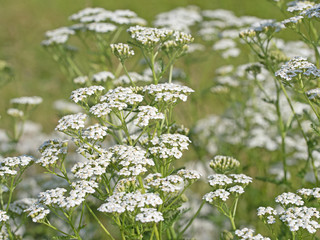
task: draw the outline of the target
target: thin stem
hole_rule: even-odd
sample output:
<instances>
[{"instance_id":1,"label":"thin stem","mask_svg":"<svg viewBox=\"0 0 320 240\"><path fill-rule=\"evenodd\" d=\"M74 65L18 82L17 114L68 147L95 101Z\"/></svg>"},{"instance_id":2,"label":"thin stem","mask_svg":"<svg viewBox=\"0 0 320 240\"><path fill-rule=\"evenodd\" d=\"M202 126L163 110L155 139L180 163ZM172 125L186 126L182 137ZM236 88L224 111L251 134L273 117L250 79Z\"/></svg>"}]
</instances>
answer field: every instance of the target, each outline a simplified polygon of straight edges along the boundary
<instances>
[{"instance_id":1,"label":"thin stem","mask_svg":"<svg viewBox=\"0 0 320 240\"><path fill-rule=\"evenodd\" d=\"M184 233L190 226L195 219L199 214L201 210L205 203L205 202L204 200L195 214L190 220L186 226L178 235L177 239L180 239Z\"/></svg>"},{"instance_id":2,"label":"thin stem","mask_svg":"<svg viewBox=\"0 0 320 240\"><path fill-rule=\"evenodd\" d=\"M89 211L96 220L100 226L110 239L115 240L112 236L104 226L99 219L95 214L87 203L86 201L85 204Z\"/></svg>"}]
</instances>

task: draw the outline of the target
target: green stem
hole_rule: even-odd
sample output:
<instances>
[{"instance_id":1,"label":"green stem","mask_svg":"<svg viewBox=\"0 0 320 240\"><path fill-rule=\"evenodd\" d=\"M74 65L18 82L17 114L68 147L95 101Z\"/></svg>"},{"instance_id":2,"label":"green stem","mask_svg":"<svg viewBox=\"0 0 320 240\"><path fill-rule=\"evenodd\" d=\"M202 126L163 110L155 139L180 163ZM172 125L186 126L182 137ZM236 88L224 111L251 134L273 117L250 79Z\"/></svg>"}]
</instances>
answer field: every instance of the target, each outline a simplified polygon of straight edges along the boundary
<instances>
[{"instance_id":1,"label":"green stem","mask_svg":"<svg viewBox=\"0 0 320 240\"><path fill-rule=\"evenodd\" d=\"M86 201L85 204L87 208L92 215L96 220L100 226L106 234L110 239L115 240L112 236L104 226L99 219L95 214L87 203Z\"/></svg>"},{"instance_id":2,"label":"green stem","mask_svg":"<svg viewBox=\"0 0 320 240\"><path fill-rule=\"evenodd\" d=\"M173 65L170 65L169 74L169 81L167 82L171 83L172 81L172 75L173 69Z\"/></svg>"},{"instance_id":3,"label":"green stem","mask_svg":"<svg viewBox=\"0 0 320 240\"><path fill-rule=\"evenodd\" d=\"M190 220L186 226L178 235L177 239L181 239L181 238L184 233L190 226L195 219L199 214L201 210L205 203L205 202L204 200L195 214Z\"/></svg>"}]
</instances>

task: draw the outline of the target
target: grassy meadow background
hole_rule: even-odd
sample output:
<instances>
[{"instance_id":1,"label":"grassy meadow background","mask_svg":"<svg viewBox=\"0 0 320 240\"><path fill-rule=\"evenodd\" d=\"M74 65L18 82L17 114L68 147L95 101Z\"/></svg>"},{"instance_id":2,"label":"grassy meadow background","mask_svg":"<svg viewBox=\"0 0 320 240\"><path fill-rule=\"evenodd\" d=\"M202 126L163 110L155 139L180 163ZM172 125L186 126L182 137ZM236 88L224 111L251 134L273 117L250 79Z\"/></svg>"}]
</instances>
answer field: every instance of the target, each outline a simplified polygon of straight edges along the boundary
<instances>
[{"instance_id":1,"label":"grassy meadow background","mask_svg":"<svg viewBox=\"0 0 320 240\"><path fill-rule=\"evenodd\" d=\"M96 0L31 0L27 1L17 0L0 0L0 59L7 61L13 69L15 76L14 80L0 89L1 100L0 105L0 115L5 116L5 112L8 107L10 98L25 96L40 96L45 100L32 114L31 119L43 125L44 132L51 132L56 124L58 119L52 105L53 101L60 99L68 99L74 87L67 80L49 54L40 45L46 31L71 24L67 17L86 7L102 7L108 10L125 9L131 9L151 24L157 14L179 7L194 5L204 9L215 9L219 8L232 10L236 16L247 15L257 16L261 18L271 18L276 19L281 13L266 0L226 0L222 1L216 0L193 1L189 0L164 0L160 1L152 0L141 0L137 1L125 0L114 1ZM215 69L223 64L217 53L195 65L191 73L191 81L199 87L212 83ZM199 117L203 117L207 114L215 112L219 109L212 104L203 103L198 110ZM2 116L0 127L4 129L9 120Z\"/></svg>"}]
</instances>

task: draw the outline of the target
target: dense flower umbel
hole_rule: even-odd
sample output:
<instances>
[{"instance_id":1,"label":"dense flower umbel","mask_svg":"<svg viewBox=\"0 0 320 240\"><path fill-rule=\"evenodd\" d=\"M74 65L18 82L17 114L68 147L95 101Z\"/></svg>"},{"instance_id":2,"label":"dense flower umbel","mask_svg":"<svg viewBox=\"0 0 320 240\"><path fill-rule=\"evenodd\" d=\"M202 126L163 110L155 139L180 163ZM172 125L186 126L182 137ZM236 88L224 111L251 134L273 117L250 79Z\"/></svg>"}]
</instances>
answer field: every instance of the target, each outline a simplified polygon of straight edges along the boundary
<instances>
[{"instance_id":1,"label":"dense flower umbel","mask_svg":"<svg viewBox=\"0 0 320 240\"><path fill-rule=\"evenodd\" d=\"M254 235L255 231L253 229L245 228L241 228L243 229L237 230L235 232L236 236L237 236L242 240L271 240L270 238L266 237L264 237L260 234Z\"/></svg>"},{"instance_id":2,"label":"dense flower umbel","mask_svg":"<svg viewBox=\"0 0 320 240\"><path fill-rule=\"evenodd\" d=\"M282 80L287 81L297 80L299 77L309 79L315 79L320 77L320 70L316 68L317 67L313 64L309 62L305 58L301 57L295 57L289 61L284 65L281 68L281 69L276 72L275 75L282 79Z\"/></svg>"},{"instance_id":3,"label":"dense flower umbel","mask_svg":"<svg viewBox=\"0 0 320 240\"><path fill-rule=\"evenodd\" d=\"M5 222L9 220L9 216L7 215L6 211L4 211L0 210L0 222Z\"/></svg>"}]
</instances>

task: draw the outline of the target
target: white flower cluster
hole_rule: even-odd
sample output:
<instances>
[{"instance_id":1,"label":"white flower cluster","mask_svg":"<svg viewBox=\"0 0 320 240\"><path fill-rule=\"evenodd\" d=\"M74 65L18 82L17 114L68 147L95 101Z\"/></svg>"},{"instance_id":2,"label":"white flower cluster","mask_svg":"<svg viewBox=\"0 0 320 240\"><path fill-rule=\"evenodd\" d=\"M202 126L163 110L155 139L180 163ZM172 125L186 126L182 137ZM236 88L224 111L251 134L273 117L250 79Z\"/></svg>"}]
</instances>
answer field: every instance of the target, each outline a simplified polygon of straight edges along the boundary
<instances>
[{"instance_id":1,"label":"white flower cluster","mask_svg":"<svg viewBox=\"0 0 320 240\"><path fill-rule=\"evenodd\" d=\"M312 8L314 6L314 2L307 1L303 1L297 0L296 1L292 1L287 4L288 6L287 11L290 12L300 12L307 9Z\"/></svg>"},{"instance_id":2,"label":"white flower cluster","mask_svg":"<svg viewBox=\"0 0 320 240\"><path fill-rule=\"evenodd\" d=\"M111 11L106 10L102 8L86 8L70 16L69 19L73 21L78 21L82 23L88 23L92 22L97 23L101 23L106 21L110 21L116 24L125 25L131 25L138 24L145 25L146 21L143 19L138 17L137 14L130 10L117 10L113 12Z\"/></svg>"},{"instance_id":3,"label":"white flower cluster","mask_svg":"<svg viewBox=\"0 0 320 240\"><path fill-rule=\"evenodd\" d=\"M157 174L149 174L145 179L147 186L151 187L157 190L159 190L165 193L171 193L175 194L183 189L183 185L184 181L183 178L177 175L170 175L166 177L162 178L162 175L159 173L155 173Z\"/></svg>"},{"instance_id":4,"label":"white flower cluster","mask_svg":"<svg viewBox=\"0 0 320 240\"><path fill-rule=\"evenodd\" d=\"M296 206L300 206L304 205L304 202L301 197L294 193L290 192L286 193L283 193L275 198L275 202L279 203L284 206L290 206L294 205Z\"/></svg>"},{"instance_id":5,"label":"white flower cluster","mask_svg":"<svg viewBox=\"0 0 320 240\"><path fill-rule=\"evenodd\" d=\"M115 31L117 28L118 27L113 24L109 23L96 22L94 22L86 25L86 28L90 31L92 31L98 33L107 33Z\"/></svg>"},{"instance_id":6,"label":"white flower cluster","mask_svg":"<svg viewBox=\"0 0 320 240\"><path fill-rule=\"evenodd\" d=\"M150 106L140 106L138 107L138 111L139 111L135 120L134 119L134 124L142 128L143 128L149 125L149 122L152 120L161 120L165 118L164 114L163 113L159 113L157 108Z\"/></svg>"},{"instance_id":7,"label":"white flower cluster","mask_svg":"<svg viewBox=\"0 0 320 240\"><path fill-rule=\"evenodd\" d=\"M297 189L297 193L301 196L305 198L314 197L316 199L320 199L320 188L307 189L303 188L298 190Z\"/></svg>"},{"instance_id":8,"label":"white flower cluster","mask_svg":"<svg viewBox=\"0 0 320 240\"><path fill-rule=\"evenodd\" d=\"M112 153L108 152L105 151L104 153L97 157L94 157L94 159L89 159L88 161L76 163L71 169L71 171L75 176L76 178L85 179L83 180L93 177L101 176L102 174L106 173L106 169L109 165L111 160Z\"/></svg>"},{"instance_id":9,"label":"white flower cluster","mask_svg":"<svg viewBox=\"0 0 320 240\"><path fill-rule=\"evenodd\" d=\"M44 192L40 192L38 196L38 198L39 202L47 206L56 205L60 205L64 200L64 193L68 191L67 190L63 188L54 188L56 189L51 189Z\"/></svg>"},{"instance_id":10,"label":"white flower cluster","mask_svg":"<svg viewBox=\"0 0 320 240\"><path fill-rule=\"evenodd\" d=\"M4 166L12 168L21 167L27 166L28 165L34 160L33 157L24 155L17 157L9 157L0 159L0 166Z\"/></svg>"},{"instance_id":11,"label":"white flower cluster","mask_svg":"<svg viewBox=\"0 0 320 240\"><path fill-rule=\"evenodd\" d=\"M15 175L18 173L16 169L15 171L15 168L20 167L24 167L30 164L33 160L33 158L29 156L20 156L18 157L9 157L0 159L0 177L2 177L10 175Z\"/></svg>"},{"instance_id":12,"label":"white flower cluster","mask_svg":"<svg viewBox=\"0 0 320 240\"><path fill-rule=\"evenodd\" d=\"M320 88L317 88L309 90L305 93L307 95L310 100L319 100L320 98Z\"/></svg>"},{"instance_id":13,"label":"white flower cluster","mask_svg":"<svg viewBox=\"0 0 320 240\"><path fill-rule=\"evenodd\" d=\"M92 181L80 180L82 181L73 182L71 185L72 189L69 193L69 196L64 196L64 193L68 191L63 188L59 188L48 190L44 192L39 193L38 200L27 209L26 208L25 212L29 212L28 216L31 216L34 222L38 222L45 218L51 211L46 207L55 207L57 206L63 208L69 209L80 205L84 201L87 194L93 194L98 186L96 182Z\"/></svg>"},{"instance_id":14,"label":"white flower cluster","mask_svg":"<svg viewBox=\"0 0 320 240\"><path fill-rule=\"evenodd\" d=\"M88 82L89 79L88 76L79 76L75 78L74 77L73 81L76 85L77 84L83 85Z\"/></svg>"},{"instance_id":15,"label":"white flower cluster","mask_svg":"<svg viewBox=\"0 0 320 240\"><path fill-rule=\"evenodd\" d=\"M147 167L152 166L154 166L154 162L153 160L146 157L146 151L141 148L137 146L136 147L124 145L116 145L116 146L109 148L109 151L113 153L112 160L113 164L117 164L117 168L119 168L118 175L128 177L137 176L147 172Z\"/></svg>"},{"instance_id":16,"label":"white flower cluster","mask_svg":"<svg viewBox=\"0 0 320 240\"><path fill-rule=\"evenodd\" d=\"M117 87L117 88L109 90L106 94L101 97L100 100L102 102L112 103L113 102L118 102L123 103L127 105L135 105L143 101L143 96L139 94L136 94L133 90L135 89L128 87L127 88L121 87Z\"/></svg>"},{"instance_id":17,"label":"white flower cluster","mask_svg":"<svg viewBox=\"0 0 320 240\"><path fill-rule=\"evenodd\" d=\"M106 94L101 97L100 100L103 103L99 103L95 105L90 108L90 113L91 113L97 117L106 117L110 112L115 111L120 111L125 109L130 105L135 105L143 101L143 96L139 94L134 93L134 92L131 88L117 87L117 88L109 90Z\"/></svg>"},{"instance_id":18,"label":"white flower cluster","mask_svg":"<svg viewBox=\"0 0 320 240\"><path fill-rule=\"evenodd\" d=\"M102 71L97 73L92 76L92 81L95 82L101 83L102 82L106 82L108 79L112 79L111 80L115 79L115 78L114 74L108 71Z\"/></svg>"},{"instance_id":19,"label":"white flower cluster","mask_svg":"<svg viewBox=\"0 0 320 240\"><path fill-rule=\"evenodd\" d=\"M108 133L108 128L97 123L97 124L92 125L87 128L82 130L82 132L81 136L85 139L98 141L99 140L103 140Z\"/></svg>"},{"instance_id":20,"label":"white flower cluster","mask_svg":"<svg viewBox=\"0 0 320 240\"><path fill-rule=\"evenodd\" d=\"M41 153L41 157L35 162L45 167L49 167L47 166L55 165L57 161L67 154L67 149L68 141L62 141L55 139L51 139L53 140L48 140L43 143L39 148L39 152Z\"/></svg>"},{"instance_id":21,"label":"white flower cluster","mask_svg":"<svg viewBox=\"0 0 320 240\"><path fill-rule=\"evenodd\" d=\"M9 216L7 215L6 211L0 210L0 221L1 223L5 222L9 220Z\"/></svg>"},{"instance_id":22,"label":"white flower cluster","mask_svg":"<svg viewBox=\"0 0 320 240\"><path fill-rule=\"evenodd\" d=\"M83 102L84 102L91 96L96 95L96 94L101 92L105 90L105 88L101 86L89 86L91 87L80 88L76 90L72 91L70 98L70 99L76 103Z\"/></svg>"},{"instance_id":23,"label":"white flower cluster","mask_svg":"<svg viewBox=\"0 0 320 240\"><path fill-rule=\"evenodd\" d=\"M281 23L276 22L274 19L266 19L256 22L255 22L247 29L240 32L240 37L254 37L257 35L262 33L265 34L271 33L278 32L283 28L284 28L284 25Z\"/></svg>"},{"instance_id":24,"label":"white flower cluster","mask_svg":"<svg viewBox=\"0 0 320 240\"><path fill-rule=\"evenodd\" d=\"M50 212L50 210L45 208L45 207L38 202L35 203L30 206L30 207L23 211L25 212L29 212L28 216L32 217L33 222L38 222L44 219Z\"/></svg>"},{"instance_id":25,"label":"white flower cluster","mask_svg":"<svg viewBox=\"0 0 320 240\"><path fill-rule=\"evenodd\" d=\"M76 32L72 29L68 27L62 27L54 30L48 31L47 31L45 35L46 35L47 39L41 42L43 43L40 43L44 46L49 46L57 44L63 44L67 42L69 38L70 35L74 35L75 33Z\"/></svg>"},{"instance_id":26,"label":"white flower cluster","mask_svg":"<svg viewBox=\"0 0 320 240\"><path fill-rule=\"evenodd\" d=\"M188 146L190 142L191 142L187 136L180 134L163 134L158 137L159 136L155 136L150 142L151 146L147 149L150 153L150 154L158 156L160 158L164 159L172 157L179 159L182 157L182 151L188 149Z\"/></svg>"},{"instance_id":27,"label":"white flower cluster","mask_svg":"<svg viewBox=\"0 0 320 240\"><path fill-rule=\"evenodd\" d=\"M177 174L177 175L181 176L184 179L191 182L198 180L201 178L201 174L198 171L194 170L190 170L182 169L178 171Z\"/></svg>"},{"instance_id":28,"label":"white flower cluster","mask_svg":"<svg viewBox=\"0 0 320 240\"><path fill-rule=\"evenodd\" d=\"M180 7L172 10L168 12L164 12L159 14L155 17L154 25L157 27L163 27L167 29L171 29L181 31L188 32L189 34L190 30L190 27L199 22L201 22L202 18L198 8L194 6L189 6L185 7Z\"/></svg>"},{"instance_id":29,"label":"white flower cluster","mask_svg":"<svg viewBox=\"0 0 320 240\"><path fill-rule=\"evenodd\" d=\"M118 77L118 78L114 80L114 84L117 85L130 84L131 82L135 83L139 81L144 82L151 82L152 80L152 76L151 78L148 74L144 74L142 75L135 72L129 72L128 75L130 76L130 80L129 77L126 75L122 75Z\"/></svg>"},{"instance_id":30,"label":"white flower cluster","mask_svg":"<svg viewBox=\"0 0 320 240\"><path fill-rule=\"evenodd\" d=\"M164 29L150 28L138 26L133 26L135 27L130 27L127 31L131 34L131 38L132 38L140 45L149 48L153 48L157 46L165 45L165 44L168 40L170 46L182 47L192 42L193 40L192 35L181 32L170 30Z\"/></svg>"},{"instance_id":31,"label":"white flower cluster","mask_svg":"<svg viewBox=\"0 0 320 240\"><path fill-rule=\"evenodd\" d=\"M299 229L304 229L308 231L309 233L313 234L320 228L320 224L318 222L320 218L320 214L318 210L316 208L303 206L304 207L291 207L279 213L279 217L281 221L287 225L290 229L290 231L295 232L301 230Z\"/></svg>"},{"instance_id":32,"label":"white flower cluster","mask_svg":"<svg viewBox=\"0 0 320 240\"><path fill-rule=\"evenodd\" d=\"M112 51L114 55L120 59L120 61L123 61L128 58L132 56L134 56L134 52L131 47L127 44L119 43L115 44L111 44L110 46Z\"/></svg>"},{"instance_id":33,"label":"white flower cluster","mask_svg":"<svg viewBox=\"0 0 320 240\"><path fill-rule=\"evenodd\" d=\"M205 200L207 202L212 204L219 199L220 200L224 201L228 200L230 193L224 189L219 189L208 193L203 196L203 200Z\"/></svg>"},{"instance_id":34,"label":"white flower cluster","mask_svg":"<svg viewBox=\"0 0 320 240\"><path fill-rule=\"evenodd\" d=\"M7 114L10 116L18 118L22 118L24 116L24 112L18 109L14 108L10 108L7 110Z\"/></svg>"},{"instance_id":35,"label":"white flower cluster","mask_svg":"<svg viewBox=\"0 0 320 240\"><path fill-rule=\"evenodd\" d=\"M302 12L301 15L305 16L309 18L314 18L312 17L319 18L320 18L320 4L316 4L310 8L307 9Z\"/></svg>"},{"instance_id":36,"label":"white flower cluster","mask_svg":"<svg viewBox=\"0 0 320 240\"><path fill-rule=\"evenodd\" d=\"M57 127L54 129L63 132L70 132L68 131L74 132L75 130L79 130L85 127L84 126L84 125L87 118L87 115L82 113L78 113L76 114L66 115L59 120L58 123Z\"/></svg>"},{"instance_id":37,"label":"white flower cluster","mask_svg":"<svg viewBox=\"0 0 320 240\"><path fill-rule=\"evenodd\" d=\"M312 79L319 78L320 76L320 70L316 68L317 67L313 64L307 61L307 59L302 57L295 57L289 61L278 70L275 74L275 76L279 76L282 80L289 81L293 80L299 77L305 77L308 79Z\"/></svg>"},{"instance_id":38,"label":"white flower cluster","mask_svg":"<svg viewBox=\"0 0 320 240\"><path fill-rule=\"evenodd\" d=\"M133 212L142 208L153 206L151 207L155 207L162 204L163 202L162 200L157 194L153 193L144 193L144 194L138 191L134 192L130 192L128 193L122 192L116 192L112 195L106 199L106 203L102 204L98 209L99 211L107 213L120 214L121 214L127 211L129 212Z\"/></svg>"},{"instance_id":39,"label":"white flower cluster","mask_svg":"<svg viewBox=\"0 0 320 240\"><path fill-rule=\"evenodd\" d=\"M274 208L270 207L259 207L257 210L257 215L262 218L266 220L267 224L273 224L276 222L275 215L276 217L278 213L277 212Z\"/></svg>"},{"instance_id":40,"label":"white flower cluster","mask_svg":"<svg viewBox=\"0 0 320 240\"><path fill-rule=\"evenodd\" d=\"M144 223L157 223L164 220L163 216L161 212L157 211L157 209L153 208L141 208L141 213L137 214L135 220Z\"/></svg>"},{"instance_id":41,"label":"white flower cluster","mask_svg":"<svg viewBox=\"0 0 320 240\"><path fill-rule=\"evenodd\" d=\"M210 186L215 187L220 187L227 186L233 183L233 181L231 177L230 179L227 175L223 174L213 174L208 176L209 184Z\"/></svg>"},{"instance_id":42,"label":"white flower cluster","mask_svg":"<svg viewBox=\"0 0 320 240\"><path fill-rule=\"evenodd\" d=\"M37 105L41 104L43 100L42 99L42 98L38 96L34 96L30 97L24 96L26 97L15 98L10 100L11 105L12 104L27 105Z\"/></svg>"},{"instance_id":43,"label":"white flower cluster","mask_svg":"<svg viewBox=\"0 0 320 240\"><path fill-rule=\"evenodd\" d=\"M146 92L158 102L162 102L163 101L169 104L170 103L174 103L179 99L183 101L186 101L189 94L195 91L186 86L181 86L176 84L170 83L163 83L165 84L161 84L153 85L155 84L148 85L143 88L143 92Z\"/></svg>"},{"instance_id":44,"label":"white flower cluster","mask_svg":"<svg viewBox=\"0 0 320 240\"><path fill-rule=\"evenodd\" d=\"M253 229L243 228L240 230L236 230L235 233L239 238L239 239L244 240L271 240L270 238L266 237L264 237L260 234L254 235L255 231Z\"/></svg>"},{"instance_id":45,"label":"white flower cluster","mask_svg":"<svg viewBox=\"0 0 320 240\"><path fill-rule=\"evenodd\" d=\"M242 194L244 193L244 189L248 184L252 182L252 178L243 174L228 174L230 175L222 174L214 174L208 176L209 186L213 187L214 191L208 193L203 196L203 199L211 204L215 204L217 200L218 201L227 201L229 197L230 194L237 196ZM218 160L220 157L222 156L218 156Z\"/></svg>"}]
</instances>

